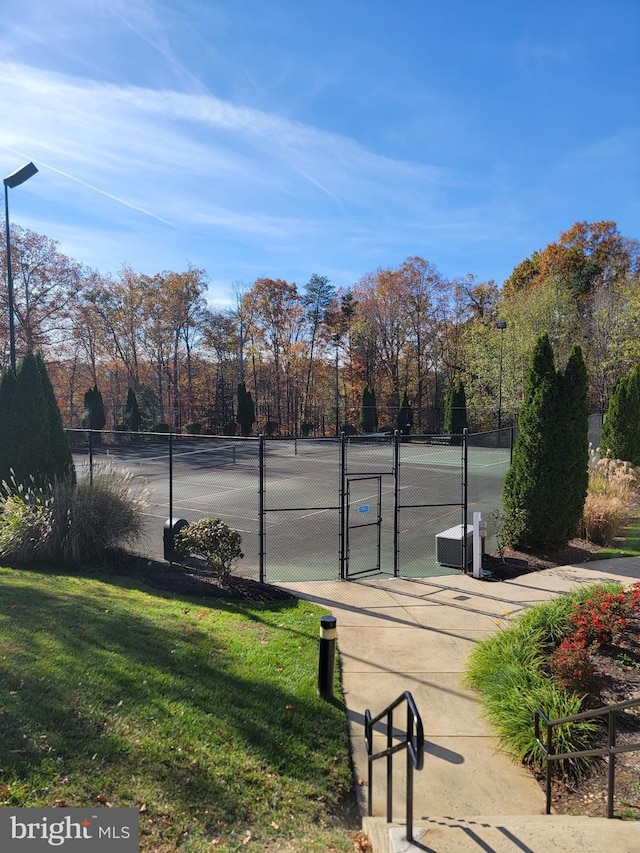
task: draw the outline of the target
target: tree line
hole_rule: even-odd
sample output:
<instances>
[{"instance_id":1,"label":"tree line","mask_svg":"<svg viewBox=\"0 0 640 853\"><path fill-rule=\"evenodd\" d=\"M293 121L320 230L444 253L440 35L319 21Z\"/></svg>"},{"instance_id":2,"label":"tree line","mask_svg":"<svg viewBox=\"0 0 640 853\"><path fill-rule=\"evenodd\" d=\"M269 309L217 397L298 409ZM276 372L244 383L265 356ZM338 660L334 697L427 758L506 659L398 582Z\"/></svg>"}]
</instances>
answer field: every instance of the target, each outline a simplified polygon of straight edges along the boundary
<instances>
[{"instance_id":1,"label":"tree line","mask_svg":"<svg viewBox=\"0 0 640 853\"><path fill-rule=\"evenodd\" d=\"M150 429L158 425L217 434L231 432L330 435L340 430L399 429L417 433L442 431L453 415L446 410L453 390L464 396L470 429L481 430L511 423L525 396L529 360L537 338L545 331L563 370L576 343L582 348L588 379L588 407L593 411L606 409L615 382L640 362L640 247L637 241L620 235L615 222L576 223L552 243L520 262L502 286L468 275L450 280L441 275L435 264L416 255L395 266L364 273L357 282L335 283L318 273L301 285L278 278L259 277L251 284L236 284L229 305L217 308L207 301L208 276L202 269L141 275L126 266L115 275L103 276L64 256L51 239L12 225L17 355L40 351L47 367L66 427L80 427L87 418L87 392L100 389L106 427ZM9 364L6 295L3 288L0 331L4 331L0 363Z\"/></svg>"}]
</instances>

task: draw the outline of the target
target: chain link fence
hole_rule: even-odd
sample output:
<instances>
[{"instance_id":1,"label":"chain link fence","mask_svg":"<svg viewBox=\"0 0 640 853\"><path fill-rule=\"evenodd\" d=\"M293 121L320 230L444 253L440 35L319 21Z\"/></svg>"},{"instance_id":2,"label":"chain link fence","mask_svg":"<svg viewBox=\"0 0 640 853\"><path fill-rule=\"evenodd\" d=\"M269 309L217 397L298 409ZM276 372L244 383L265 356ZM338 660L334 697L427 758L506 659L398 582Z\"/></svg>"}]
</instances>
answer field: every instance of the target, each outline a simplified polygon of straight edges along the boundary
<instances>
[{"instance_id":1,"label":"chain link fence","mask_svg":"<svg viewBox=\"0 0 640 853\"><path fill-rule=\"evenodd\" d=\"M191 521L215 515L241 534L244 557L235 570L243 576L266 582L297 580L349 579L374 574L409 577L439 576L470 565L471 555L461 531L471 524L473 511L479 510L489 522L488 550L495 548L495 528L491 525L490 514L501 506L503 480L510 463L513 429L475 435L452 436L364 436L332 438L243 438L178 434L67 430L77 468L106 464L125 470L144 483L149 495L145 540L140 549L151 559L165 558L165 532L170 519ZM458 529L459 547L452 556L447 540Z\"/></svg>"}]
</instances>

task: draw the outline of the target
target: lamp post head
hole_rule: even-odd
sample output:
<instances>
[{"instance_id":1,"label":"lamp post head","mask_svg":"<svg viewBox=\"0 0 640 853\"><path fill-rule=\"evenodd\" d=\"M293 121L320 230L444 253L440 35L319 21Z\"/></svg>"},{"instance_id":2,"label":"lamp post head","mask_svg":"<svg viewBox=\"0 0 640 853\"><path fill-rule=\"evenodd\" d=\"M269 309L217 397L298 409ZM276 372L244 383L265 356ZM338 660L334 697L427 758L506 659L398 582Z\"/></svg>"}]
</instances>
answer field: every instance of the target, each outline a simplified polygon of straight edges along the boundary
<instances>
[{"instance_id":1,"label":"lamp post head","mask_svg":"<svg viewBox=\"0 0 640 853\"><path fill-rule=\"evenodd\" d=\"M13 188L18 186L26 181L38 172L37 168L31 161L18 169L5 178L3 182L6 188Z\"/></svg>"},{"instance_id":2,"label":"lamp post head","mask_svg":"<svg viewBox=\"0 0 640 853\"><path fill-rule=\"evenodd\" d=\"M507 325L507 321L503 319L501 319L496 321L496 328L502 330L506 329Z\"/></svg>"}]
</instances>

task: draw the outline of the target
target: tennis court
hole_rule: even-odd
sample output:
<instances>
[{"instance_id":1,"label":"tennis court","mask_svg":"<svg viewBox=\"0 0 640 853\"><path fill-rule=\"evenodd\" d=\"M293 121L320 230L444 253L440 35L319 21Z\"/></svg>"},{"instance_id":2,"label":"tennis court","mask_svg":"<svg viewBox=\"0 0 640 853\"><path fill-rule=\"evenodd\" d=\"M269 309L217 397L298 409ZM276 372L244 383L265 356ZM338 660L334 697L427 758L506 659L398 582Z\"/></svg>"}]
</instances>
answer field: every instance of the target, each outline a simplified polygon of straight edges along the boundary
<instances>
[{"instance_id":1,"label":"tennis court","mask_svg":"<svg viewBox=\"0 0 640 853\"><path fill-rule=\"evenodd\" d=\"M477 509L485 515L500 505L503 480L509 465L509 447L456 446L429 444L416 440L396 442L391 436L377 439L228 439L206 436L173 436L141 441L108 440L103 432L101 444L92 447L92 464L107 462L130 471L149 491L145 553L162 559L164 522L171 516L191 522L213 514L241 533L244 558L237 567L242 575L267 581L332 579L382 573L416 577L450 574L456 570L439 564L436 559L436 534L462 523L465 503L468 523ZM77 465L88 462L87 447L72 447Z\"/></svg>"}]
</instances>

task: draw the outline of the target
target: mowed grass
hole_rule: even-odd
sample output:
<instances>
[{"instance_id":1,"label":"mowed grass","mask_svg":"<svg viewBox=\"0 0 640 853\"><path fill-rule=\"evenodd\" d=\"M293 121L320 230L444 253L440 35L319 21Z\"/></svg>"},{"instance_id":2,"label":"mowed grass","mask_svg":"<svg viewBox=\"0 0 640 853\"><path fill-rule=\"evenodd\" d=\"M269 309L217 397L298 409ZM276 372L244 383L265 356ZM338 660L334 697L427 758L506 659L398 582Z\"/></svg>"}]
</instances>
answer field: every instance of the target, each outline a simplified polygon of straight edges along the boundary
<instances>
[{"instance_id":1,"label":"mowed grass","mask_svg":"<svg viewBox=\"0 0 640 853\"><path fill-rule=\"evenodd\" d=\"M640 556L640 516L632 519L615 540L615 545L604 547L594 554L590 559L597 560L621 557Z\"/></svg>"},{"instance_id":2,"label":"mowed grass","mask_svg":"<svg viewBox=\"0 0 640 853\"><path fill-rule=\"evenodd\" d=\"M0 806L136 807L140 812L141 851L281 850L308 851L352 850L351 831L340 818L353 796L345 710L341 702L321 701L316 691L320 609L299 600L253 605L186 599L142 588L117 575L106 579L0 568Z\"/></svg>"}]
</instances>

